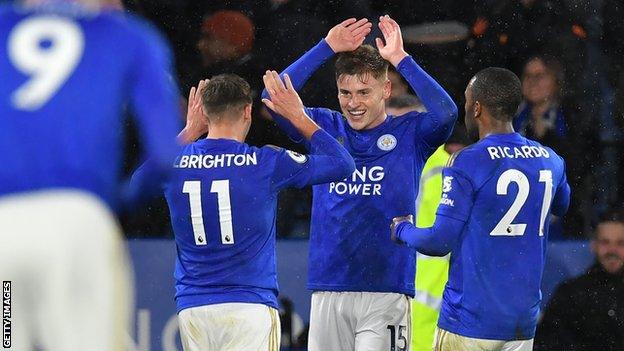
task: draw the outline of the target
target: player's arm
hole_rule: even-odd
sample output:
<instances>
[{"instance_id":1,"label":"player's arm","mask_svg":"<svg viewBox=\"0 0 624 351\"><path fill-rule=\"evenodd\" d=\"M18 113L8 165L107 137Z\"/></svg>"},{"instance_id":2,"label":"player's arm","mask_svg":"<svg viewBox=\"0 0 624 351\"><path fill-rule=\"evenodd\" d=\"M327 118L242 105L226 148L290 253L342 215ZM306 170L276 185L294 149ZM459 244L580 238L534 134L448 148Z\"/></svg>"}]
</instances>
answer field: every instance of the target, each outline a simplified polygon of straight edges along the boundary
<instances>
[{"instance_id":1,"label":"player's arm","mask_svg":"<svg viewBox=\"0 0 624 351\"><path fill-rule=\"evenodd\" d=\"M407 81L426 107L428 112L425 117L418 124L419 134L431 148L436 148L445 142L450 135L458 115L458 108L446 91L429 75L404 50L400 27L393 19L386 15L380 18L379 27L385 40L376 37L376 43L381 56L392 64Z\"/></svg>"},{"instance_id":2,"label":"player's arm","mask_svg":"<svg viewBox=\"0 0 624 351\"><path fill-rule=\"evenodd\" d=\"M174 159L180 149L176 139L181 119L179 114L178 99L178 91L171 74L172 70L171 54L165 42L154 32L148 31L146 35L136 35L136 52L131 68L129 83L130 102L137 124L144 152L144 158L150 160L150 177L143 178L139 181L128 182L121 195L126 207L131 206L151 188L156 188L152 185L161 185L171 170Z\"/></svg>"},{"instance_id":3,"label":"player's arm","mask_svg":"<svg viewBox=\"0 0 624 351\"><path fill-rule=\"evenodd\" d=\"M178 135L178 143L184 145L190 144L208 132L209 126L208 120L203 110L202 97L203 90L209 80L205 79L200 81L196 87L192 87L189 94L185 127ZM149 159L134 171L128 184L128 189L135 193L127 195L135 202L142 202L158 195L160 195L164 181L163 177L159 177L159 168L156 162ZM160 178L161 182L153 181Z\"/></svg>"},{"instance_id":4,"label":"player's arm","mask_svg":"<svg viewBox=\"0 0 624 351\"><path fill-rule=\"evenodd\" d=\"M324 131L307 115L302 102L297 93L288 75L284 75L284 83L276 71L267 71L263 78L266 89L270 95L270 99L262 99L269 109L281 115L290 122L300 135L306 138L310 146L310 156L297 155L289 151L284 151L276 163L276 167L273 173L273 179L276 190L289 185L297 186L324 183L345 178L354 171L355 167L354 161L348 153L337 141Z\"/></svg>"},{"instance_id":5,"label":"player's arm","mask_svg":"<svg viewBox=\"0 0 624 351\"><path fill-rule=\"evenodd\" d=\"M459 170L451 167L444 170L443 174L445 183L441 201L436 214L436 220L432 227L426 228L415 227L407 217L395 217L391 225L391 239L407 245L426 255L435 256L444 256L451 252L459 243L463 229L470 215L472 209L473 187L472 182Z\"/></svg>"},{"instance_id":6,"label":"player's arm","mask_svg":"<svg viewBox=\"0 0 624 351\"><path fill-rule=\"evenodd\" d=\"M363 43L365 37L370 31L372 25L365 18L358 21L354 18L350 18L335 26L328 32L327 36L323 39L315 46L283 71L280 75L288 74L295 89L300 90L311 76L319 67L336 53L346 51L353 51ZM276 112L269 110L270 114L279 127L283 129L291 139L297 142L301 142L303 138L288 120ZM262 99L269 99L271 94L265 89L262 92Z\"/></svg>"},{"instance_id":7,"label":"player's arm","mask_svg":"<svg viewBox=\"0 0 624 351\"><path fill-rule=\"evenodd\" d=\"M551 208L552 214L560 217L564 215L567 211L570 203L570 198L571 192L570 187L568 183L564 168L561 179L556 190Z\"/></svg>"}]
</instances>

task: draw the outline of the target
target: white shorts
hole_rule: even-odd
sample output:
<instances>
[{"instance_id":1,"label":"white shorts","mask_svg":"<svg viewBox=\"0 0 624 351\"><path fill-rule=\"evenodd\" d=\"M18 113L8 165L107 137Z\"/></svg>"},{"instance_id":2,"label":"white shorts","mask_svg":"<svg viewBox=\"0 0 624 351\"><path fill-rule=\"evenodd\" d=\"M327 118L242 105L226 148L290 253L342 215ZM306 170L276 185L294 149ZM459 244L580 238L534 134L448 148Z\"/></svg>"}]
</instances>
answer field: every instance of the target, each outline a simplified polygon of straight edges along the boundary
<instances>
[{"instance_id":1,"label":"white shorts","mask_svg":"<svg viewBox=\"0 0 624 351\"><path fill-rule=\"evenodd\" d=\"M0 281L11 281L11 350L31 350L35 348L46 350L122 350L129 327L132 303L130 265L117 223L108 208L92 195L73 190L39 191L21 195L0 197Z\"/></svg>"},{"instance_id":2,"label":"white shorts","mask_svg":"<svg viewBox=\"0 0 624 351\"><path fill-rule=\"evenodd\" d=\"M308 351L377 351L382 350L409 351L411 347L411 299L405 295L396 293L350 292L316 292L312 294Z\"/></svg>"},{"instance_id":3,"label":"white shorts","mask_svg":"<svg viewBox=\"0 0 624 351\"><path fill-rule=\"evenodd\" d=\"M207 350L232 351L279 351L281 333L279 315L276 309L262 304L246 303L223 303L218 304L194 307L182 310L178 315L181 341L185 351L203 351Z\"/></svg>"},{"instance_id":4,"label":"white shorts","mask_svg":"<svg viewBox=\"0 0 624 351\"><path fill-rule=\"evenodd\" d=\"M472 338L463 336L438 328L436 328L433 351L473 351L477 350L482 351L533 351L533 339L527 340L517 340L513 341L493 340Z\"/></svg>"}]
</instances>

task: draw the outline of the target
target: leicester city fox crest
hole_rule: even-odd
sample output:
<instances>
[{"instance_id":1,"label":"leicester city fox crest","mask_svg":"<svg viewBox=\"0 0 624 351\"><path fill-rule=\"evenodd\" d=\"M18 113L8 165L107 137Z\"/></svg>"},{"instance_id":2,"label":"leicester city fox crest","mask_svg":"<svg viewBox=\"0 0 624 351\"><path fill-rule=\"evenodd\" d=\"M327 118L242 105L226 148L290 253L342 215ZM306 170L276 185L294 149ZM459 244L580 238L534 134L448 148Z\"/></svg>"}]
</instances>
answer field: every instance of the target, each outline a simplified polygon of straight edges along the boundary
<instances>
[{"instance_id":1,"label":"leicester city fox crest","mask_svg":"<svg viewBox=\"0 0 624 351\"><path fill-rule=\"evenodd\" d=\"M377 140L377 144L378 148L384 151L389 151L395 148L397 144L397 140L396 137L391 134L384 134Z\"/></svg>"}]
</instances>

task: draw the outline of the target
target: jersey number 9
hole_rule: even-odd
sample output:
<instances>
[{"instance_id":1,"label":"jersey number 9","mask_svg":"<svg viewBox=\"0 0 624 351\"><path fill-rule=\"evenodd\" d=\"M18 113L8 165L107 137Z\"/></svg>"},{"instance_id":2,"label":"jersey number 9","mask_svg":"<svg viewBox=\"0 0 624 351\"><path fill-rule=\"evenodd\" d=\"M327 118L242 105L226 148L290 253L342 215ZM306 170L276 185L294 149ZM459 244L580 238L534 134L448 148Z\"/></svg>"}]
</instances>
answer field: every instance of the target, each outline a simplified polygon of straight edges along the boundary
<instances>
[{"instance_id":1,"label":"jersey number 9","mask_svg":"<svg viewBox=\"0 0 624 351\"><path fill-rule=\"evenodd\" d=\"M84 35L80 27L74 22L65 18L49 16L28 17L16 25L9 35L8 40L8 57L15 68L30 78L14 91L11 97L11 102L15 109L31 111L39 109L49 101L73 72L79 62L84 50Z\"/></svg>"}]
</instances>

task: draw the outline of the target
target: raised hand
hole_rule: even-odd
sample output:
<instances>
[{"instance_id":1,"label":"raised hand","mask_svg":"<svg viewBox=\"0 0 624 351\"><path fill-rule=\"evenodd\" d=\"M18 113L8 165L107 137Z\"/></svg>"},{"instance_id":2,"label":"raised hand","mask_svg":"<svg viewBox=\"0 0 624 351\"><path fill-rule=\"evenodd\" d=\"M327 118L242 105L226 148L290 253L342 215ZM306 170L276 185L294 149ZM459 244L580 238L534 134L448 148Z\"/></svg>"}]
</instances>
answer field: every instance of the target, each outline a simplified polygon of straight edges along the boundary
<instances>
[{"instance_id":1,"label":"raised hand","mask_svg":"<svg viewBox=\"0 0 624 351\"><path fill-rule=\"evenodd\" d=\"M289 76L284 73L284 82L280 77L276 71L267 71L263 77L266 90L269 93L270 99L262 99L262 102L270 109L290 121L293 125L306 139L310 140L312 136L319 128L316 124L306 113L302 102L298 94L293 86Z\"/></svg>"},{"instance_id":2,"label":"raised hand","mask_svg":"<svg viewBox=\"0 0 624 351\"><path fill-rule=\"evenodd\" d=\"M407 52L404 50L401 32L399 25L391 18L387 15L380 17L379 26L385 40L376 37L376 44L381 56L386 60L396 67L404 57L408 56Z\"/></svg>"},{"instance_id":3,"label":"raised hand","mask_svg":"<svg viewBox=\"0 0 624 351\"><path fill-rule=\"evenodd\" d=\"M304 106L298 94L293 86L289 76L284 73L284 83L276 71L267 71L263 77L265 87L269 94L270 99L263 99L262 101L268 108L277 113L290 120L301 116L301 113L304 113Z\"/></svg>"},{"instance_id":4,"label":"raised hand","mask_svg":"<svg viewBox=\"0 0 624 351\"><path fill-rule=\"evenodd\" d=\"M366 36L371 32L372 24L365 18L358 20L354 18L350 18L335 26L329 31L325 39L328 44L335 53L341 52L352 51L358 48L363 42Z\"/></svg>"},{"instance_id":5,"label":"raised hand","mask_svg":"<svg viewBox=\"0 0 624 351\"><path fill-rule=\"evenodd\" d=\"M192 142L196 140L202 135L207 133L209 129L209 122L203 110L202 95L203 90L209 81L208 79L200 80L197 87L192 87L189 94L188 101L186 119L186 124L183 130L179 135L180 140L184 144Z\"/></svg>"}]
</instances>

